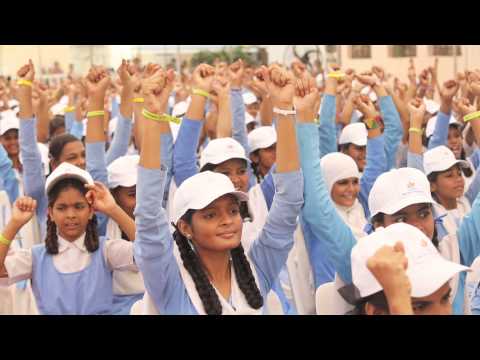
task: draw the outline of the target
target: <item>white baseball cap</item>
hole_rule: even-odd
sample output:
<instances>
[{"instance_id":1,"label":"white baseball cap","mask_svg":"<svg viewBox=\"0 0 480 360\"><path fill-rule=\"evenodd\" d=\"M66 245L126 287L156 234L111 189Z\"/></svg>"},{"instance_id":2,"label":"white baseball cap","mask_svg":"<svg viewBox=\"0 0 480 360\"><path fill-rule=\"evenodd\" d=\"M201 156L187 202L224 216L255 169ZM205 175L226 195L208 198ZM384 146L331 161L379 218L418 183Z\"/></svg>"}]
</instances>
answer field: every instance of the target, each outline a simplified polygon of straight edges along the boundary
<instances>
[{"instance_id":1,"label":"white baseball cap","mask_svg":"<svg viewBox=\"0 0 480 360\"><path fill-rule=\"evenodd\" d=\"M50 110L54 116L57 115L65 115L65 109L66 105L65 105L60 102L59 102L55 104L50 108Z\"/></svg>"},{"instance_id":2,"label":"white baseball cap","mask_svg":"<svg viewBox=\"0 0 480 360\"><path fill-rule=\"evenodd\" d=\"M376 94L370 86L366 87L361 90L361 94L366 95L368 95L370 99L372 102L376 102L378 99L377 95Z\"/></svg>"},{"instance_id":3,"label":"white baseball cap","mask_svg":"<svg viewBox=\"0 0 480 360\"><path fill-rule=\"evenodd\" d=\"M7 131L14 129L18 130L19 128L20 122L19 124L19 119L15 114L13 111L4 111L0 120L0 136L4 135Z\"/></svg>"},{"instance_id":4,"label":"white baseball cap","mask_svg":"<svg viewBox=\"0 0 480 360\"><path fill-rule=\"evenodd\" d=\"M339 138L339 143L340 145L352 143L358 146L367 146L367 140L368 134L367 129L364 123L358 122L359 123L350 124L343 128Z\"/></svg>"},{"instance_id":5,"label":"white baseball cap","mask_svg":"<svg viewBox=\"0 0 480 360\"><path fill-rule=\"evenodd\" d=\"M414 168L401 168L397 169L393 169L380 175L375 182L369 195L368 202L371 218L380 213L391 215L410 205L424 203L434 203L431 195L429 182L425 174L419 170Z\"/></svg>"},{"instance_id":6,"label":"white baseball cap","mask_svg":"<svg viewBox=\"0 0 480 360\"><path fill-rule=\"evenodd\" d=\"M198 210L203 209L217 199L227 194L233 194L240 202L244 201L248 203L248 194L240 191L236 191L234 186L230 179L225 175L209 171L205 171L197 174L187 179L179 186L174 195L173 214L173 220L175 224L186 214L188 210Z\"/></svg>"},{"instance_id":7,"label":"white baseball cap","mask_svg":"<svg viewBox=\"0 0 480 360\"><path fill-rule=\"evenodd\" d=\"M258 102L258 100L255 94L251 92L246 92L242 94L243 100L245 105L250 105L254 103Z\"/></svg>"},{"instance_id":8,"label":"white baseball cap","mask_svg":"<svg viewBox=\"0 0 480 360\"><path fill-rule=\"evenodd\" d=\"M8 101L8 107L11 108L16 107L14 106L19 106L19 101L15 99L12 99Z\"/></svg>"},{"instance_id":9,"label":"white baseball cap","mask_svg":"<svg viewBox=\"0 0 480 360\"><path fill-rule=\"evenodd\" d=\"M188 109L189 105L190 104L186 101L181 101L174 105L172 112L172 115L176 117L183 117L186 113Z\"/></svg>"},{"instance_id":10,"label":"white baseball cap","mask_svg":"<svg viewBox=\"0 0 480 360\"><path fill-rule=\"evenodd\" d=\"M366 297L381 291L382 287L367 267L367 261L383 246L394 246L398 241L403 244L408 262L406 272L411 285L411 297L418 298L429 296L440 288L457 274L463 271L471 271L468 267L447 260L440 254L431 241L422 231L411 225L404 223L397 223L384 228L380 228L373 233L359 240L352 250L351 255L352 279L362 298Z\"/></svg>"},{"instance_id":11,"label":"white baseball cap","mask_svg":"<svg viewBox=\"0 0 480 360\"><path fill-rule=\"evenodd\" d=\"M236 158L246 160L247 162L251 162L246 156L245 151L241 144L232 138L228 137L229 138L222 138L211 140L202 152L200 158L200 169L202 169L205 165L210 164L217 165L222 163L228 160Z\"/></svg>"},{"instance_id":12,"label":"white baseball cap","mask_svg":"<svg viewBox=\"0 0 480 360\"><path fill-rule=\"evenodd\" d=\"M440 108L440 104L432 100L425 98L424 97L424 102L426 107L426 111L432 115L436 114L439 110Z\"/></svg>"},{"instance_id":13,"label":"white baseball cap","mask_svg":"<svg viewBox=\"0 0 480 360\"><path fill-rule=\"evenodd\" d=\"M67 95L63 95L59 102L59 104L63 105L65 108L68 104L68 97Z\"/></svg>"},{"instance_id":14,"label":"white baseball cap","mask_svg":"<svg viewBox=\"0 0 480 360\"><path fill-rule=\"evenodd\" d=\"M444 171L450 168L456 164L458 164L463 168L467 168L471 169L469 162L464 160L457 160L453 152L446 146L442 145L430 150L426 151L423 156L423 163L424 171L426 176L434 172L439 172Z\"/></svg>"},{"instance_id":15,"label":"white baseball cap","mask_svg":"<svg viewBox=\"0 0 480 360\"><path fill-rule=\"evenodd\" d=\"M247 112L245 112L245 125L247 125L254 122L257 124L259 123L259 121Z\"/></svg>"},{"instance_id":16,"label":"white baseball cap","mask_svg":"<svg viewBox=\"0 0 480 360\"><path fill-rule=\"evenodd\" d=\"M45 184L46 190L47 195L50 191L59 181L70 178L77 179L86 184L93 184L94 182L92 177L87 171L83 170L76 166L66 162L63 162L53 171L47 179Z\"/></svg>"},{"instance_id":17,"label":"white baseball cap","mask_svg":"<svg viewBox=\"0 0 480 360\"><path fill-rule=\"evenodd\" d=\"M354 177L356 178L360 178L360 174L357 166L354 160L349 156L339 152L326 154L321 160L321 165L322 173L326 183L329 193L330 194L334 185L337 181Z\"/></svg>"},{"instance_id":18,"label":"white baseball cap","mask_svg":"<svg viewBox=\"0 0 480 360\"><path fill-rule=\"evenodd\" d=\"M425 132L427 138L431 136L433 133L434 132L437 120L437 116L433 116L432 119L431 117L427 123L427 124ZM449 125L455 125L460 126L461 124L457 121L453 115L452 115L449 120Z\"/></svg>"},{"instance_id":19,"label":"white baseball cap","mask_svg":"<svg viewBox=\"0 0 480 360\"><path fill-rule=\"evenodd\" d=\"M107 167L108 175L108 184L110 189L113 189L119 186L126 187L131 187L137 184L137 172L139 160L140 159L139 155L127 155L118 158L114 161Z\"/></svg>"},{"instance_id":20,"label":"white baseball cap","mask_svg":"<svg viewBox=\"0 0 480 360\"><path fill-rule=\"evenodd\" d=\"M277 135L274 127L270 126L261 126L251 131L248 135L248 141L249 149L250 153L252 153L259 149L263 149L267 148L271 146L277 142Z\"/></svg>"}]
</instances>

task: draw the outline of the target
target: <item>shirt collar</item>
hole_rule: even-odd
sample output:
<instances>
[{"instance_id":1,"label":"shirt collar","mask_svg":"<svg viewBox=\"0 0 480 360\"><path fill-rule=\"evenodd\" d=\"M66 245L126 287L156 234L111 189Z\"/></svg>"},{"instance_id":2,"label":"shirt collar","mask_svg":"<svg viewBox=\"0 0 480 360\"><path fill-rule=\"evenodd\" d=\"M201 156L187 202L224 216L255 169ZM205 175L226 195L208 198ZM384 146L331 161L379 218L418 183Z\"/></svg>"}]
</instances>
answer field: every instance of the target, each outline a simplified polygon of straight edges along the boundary
<instances>
[{"instance_id":1,"label":"shirt collar","mask_svg":"<svg viewBox=\"0 0 480 360\"><path fill-rule=\"evenodd\" d=\"M59 235L57 233L59 249L59 253L61 253L73 247L77 248L78 249L83 252L87 252L87 250L85 246L85 233L83 233L79 238L72 242L70 242L66 240Z\"/></svg>"}]
</instances>

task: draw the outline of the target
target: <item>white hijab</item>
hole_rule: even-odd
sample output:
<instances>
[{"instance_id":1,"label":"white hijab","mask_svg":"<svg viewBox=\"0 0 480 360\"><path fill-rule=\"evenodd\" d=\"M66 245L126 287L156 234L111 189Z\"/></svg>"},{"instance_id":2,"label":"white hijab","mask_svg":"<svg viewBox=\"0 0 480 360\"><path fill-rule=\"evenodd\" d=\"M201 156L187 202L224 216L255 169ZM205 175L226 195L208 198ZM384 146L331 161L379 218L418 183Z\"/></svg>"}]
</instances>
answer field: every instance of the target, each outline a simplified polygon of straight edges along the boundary
<instances>
[{"instance_id":1,"label":"white hijab","mask_svg":"<svg viewBox=\"0 0 480 360\"><path fill-rule=\"evenodd\" d=\"M360 179L360 174L358 168L354 160L349 156L339 152L328 154L321 159L322 172L326 183L329 194L331 194L334 184L338 181L354 177ZM344 207L333 202L338 213L344 221L352 230L357 239L366 235L364 231L364 228L367 222L363 208L357 199L351 207Z\"/></svg>"}]
</instances>

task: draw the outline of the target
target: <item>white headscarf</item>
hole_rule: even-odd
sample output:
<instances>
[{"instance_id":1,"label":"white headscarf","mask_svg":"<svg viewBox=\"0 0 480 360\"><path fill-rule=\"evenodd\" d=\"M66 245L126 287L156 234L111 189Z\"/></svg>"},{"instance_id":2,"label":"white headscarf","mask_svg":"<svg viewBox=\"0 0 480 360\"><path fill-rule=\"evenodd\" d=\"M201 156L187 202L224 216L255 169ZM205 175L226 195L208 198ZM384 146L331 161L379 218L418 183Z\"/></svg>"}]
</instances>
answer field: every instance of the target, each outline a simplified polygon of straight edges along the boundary
<instances>
[{"instance_id":1,"label":"white headscarf","mask_svg":"<svg viewBox=\"0 0 480 360\"><path fill-rule=\"evenodd\" d=\"M349 156L338 152L336 153L331 153L323 157L321 161L321 165L322 171L330 196L335 183L341 180L351 178L360 178L360 174L357 166L354 160ZM332 198L333 203L337 210L340 216L344 221L352 230L357 239L366 235L364 231L364 228L367 222L363 208L357 199L351 207L346 207L336 204Z\"/></svg>"}]
</instances>

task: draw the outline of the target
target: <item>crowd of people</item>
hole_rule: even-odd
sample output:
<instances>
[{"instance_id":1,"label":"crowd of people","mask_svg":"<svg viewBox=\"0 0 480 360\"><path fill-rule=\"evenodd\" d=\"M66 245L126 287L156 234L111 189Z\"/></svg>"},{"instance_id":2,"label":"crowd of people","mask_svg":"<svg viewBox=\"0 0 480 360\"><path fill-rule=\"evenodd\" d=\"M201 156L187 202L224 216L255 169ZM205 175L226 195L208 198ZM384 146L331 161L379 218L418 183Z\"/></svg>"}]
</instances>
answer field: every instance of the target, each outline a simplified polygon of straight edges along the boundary
<instances>
[{"instance_id":1,"label":"crowd of people","mask_svg":"<svg viewBox=\"0 0 480 360\"><path fill-rule=\"evenodd\" d=\"M438 62L418 73L411 59L406 83L375 65L365 73L329 64L327 72L313 75L298 58L287 67L276 63L255 68L239 60L229 64L219 61L176 74L174 69L124 60L115 73L94 65L84 77L70 76L59 84L45 84L39 78L31 61L19 69L15 80L0 83L0 314L218 315L409 314L480 314L480 218L480 149L480 70L463 71L453 79L440 82L437 73Z\"/></svg>"}]
</instances>

